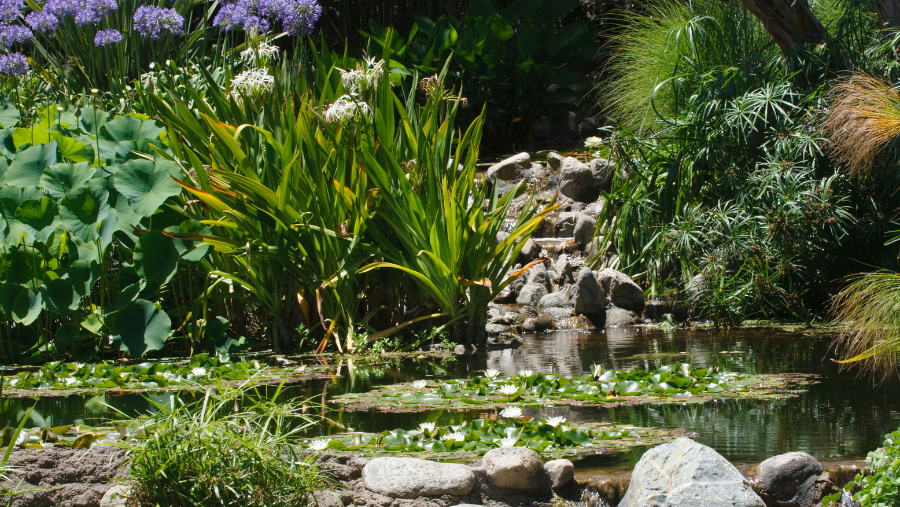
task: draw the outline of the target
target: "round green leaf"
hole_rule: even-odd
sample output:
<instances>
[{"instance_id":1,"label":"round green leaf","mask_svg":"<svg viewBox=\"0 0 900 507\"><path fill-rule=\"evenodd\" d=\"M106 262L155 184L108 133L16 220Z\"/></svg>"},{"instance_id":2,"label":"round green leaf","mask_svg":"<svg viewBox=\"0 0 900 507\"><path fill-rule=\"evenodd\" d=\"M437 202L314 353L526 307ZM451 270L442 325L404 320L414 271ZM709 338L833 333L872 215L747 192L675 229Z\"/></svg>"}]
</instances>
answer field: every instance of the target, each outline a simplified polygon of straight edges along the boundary
<instances>
[{"instance_id":1,"label":"round green leaf","mask_svg":"<svg viewBox=\"0 0 900 507\"><path fill-rule=\"evenodd\" d=\"M58 208L55 201L48 197L44 197L39 199L30 199L22 202L15 211L15 221L11 224L10 231L10 236L20 236L22 231L26 232L31 235L37 240L42 242L46 241L56 228L56 224Z\"/></svg>"},{"instance_id":2,"label":"round green leaf","mask_svg":"<svg viewBox=\"0 0 900 507\"><path fill-rule=\"evenodd\" d=\"M41 313L42 305L42 300L41 293L30 288L24 288L15 298L13 305L12 312L13 320L24 325L29 325L35 321Z\"/></svg>"},{"instance_id":3,"label":"round green leaf","mask_svg":"<svg viewBox=\"0 0 900 507\"><path fill-rule=\"evenodd\" d=\"M165 236L160 230L153 230L146 233L141 237L134 251L134 262L137 273L145 280L148 287L158 288L168 282L176 272L179 258L179 254L171 237Z\"/></svg>"},{"instance_id":4,"label":"round green leaf","mask_svg":"<svg viewBox=\"0 0 900 507\"><path fill-rule=\"evenodd\" d=\"M70 346L80 341L84 336L79 325L72 323L65 323L58 328L55 337L56 341L66 346Z\"/></svg>"},{"instance_id":5,"label":"round green leaf","mask_svg":"<svg viewBox=\"0 0 900 507\"><path fill-rule=\"evenodd\" d=\"M81 162L77 163L66 163L56 164L46 169L40 179L39 184L47 193L56 198L60 199L64 197L66 193L74 189L83 187L96 173L96 167L86 162Z\"/></svg>"},{"instance_id":6,"label":"round green leaf","mask_svg":"<svg viewBox=\"0 0 900 507\"><path fill-rule=\"evenodd\" d=\"M99 223L108 215L110 207L108 201L109 193L99 182L91 181L90 186L77 188L68 192L62 202L60 209L62 223L69 231L72 236L87 242L96 240L99 236Z\"/></svg>"},{"instance_id":7,"label":"round green leaf","mask_svg":"<svg viewBox=\"0 0 900 507\"><path fill-rule=\"evenodd\" d=\"M58 155L57 144L54 140L48 143L30 147L17 154L4 175L4 183L13 186L25 187L37 185L46 168L58 163Z\"/></svg>"},{"instance_id":8,"label":"round green leaf","mask_svg":"<svg viewBox=\"0 0 900 507\"><path fill-rule=\"evenodd\" d=\"M0 287L0 308L9 320L12 318L15 300L19 293L23 291L24 287L16 283L5 281Z\"/></svg>"},{"instance_id":9,"label":"round green leaf","mask_svg":"<svg viewBox=\"0 0 900 507\"><path fill-rule=\"evenodd\" d=\"M151 302L139 299L126 305L117 314L111 330L111 335L114 341L119 343L119 349L126 352L130 357L141 357L148 352L161 349L168 338L171 330L171 321L168 315L159 309Z\"/></svg>"},{"instance_id":10,"label":"round green leaf","mask_svg":"<svg viewBox=\"0 0 900 507\"><path fill-rule=\"evenodd\" d=\"M59 278L51 281L40 287L40 291L45 308L50 311L63 316L67 316L79 307L80 299L74 288L72 283L68 280Z\"/></svg>"},{"instance_id":11,"label":"round green leaf","mask_svg":"<svg viewBox=\"0 0 900 507\"><path fill-rule=\"evenodd\" d=\"M68 270L68 278L72 284L75 291L82 296L89 296L91 293L91 287L94 281L100 277L100 265L96 262L89 260L77 260L72 262Z\"/></svg>"},{"instance_id":12,"label":"round green leaf","mask_svg":"<svg viewBox=\"0 0 900 507\"><path fill-rule=\"evenodd\" d=\"M180 193L181 187L173 180L171 175L181 173L178 165L170 161L151 161L143 159L129 161L122 165L114 178L115 187L128 202L135 213L143 217L150 216L164 203L166 199Z\"/></svg>"}]
</instances>

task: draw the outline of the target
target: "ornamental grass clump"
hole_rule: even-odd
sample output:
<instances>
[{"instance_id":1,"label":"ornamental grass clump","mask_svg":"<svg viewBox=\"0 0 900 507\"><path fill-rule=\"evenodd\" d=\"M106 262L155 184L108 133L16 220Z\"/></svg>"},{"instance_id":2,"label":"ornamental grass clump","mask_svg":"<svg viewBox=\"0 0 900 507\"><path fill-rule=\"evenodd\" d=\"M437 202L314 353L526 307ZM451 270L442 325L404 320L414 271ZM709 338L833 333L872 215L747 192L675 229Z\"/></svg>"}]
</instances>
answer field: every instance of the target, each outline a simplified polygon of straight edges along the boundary
<instances>
[{"instance_id":1,"label":"ornamental grass clump","mask_svg":"<svg viewBox=\"0 0 900 507\"><path fill-rule=\"evenodd\" d=\"M258 506L275 507L307 504L307 494L330 484L315 463L316 455L303 455L290 443L302 429L314 424L310 418L300 414L300 402L275 403L280 387L272 398L238 389L209 390L198 402L186 404L179 400L168 406L158 404L159 412L140 422L152 435L142 447L136 448L131 470L135 483L133 496L139 505L166 507L171 506Z\"/></svg>"}]
</instances>

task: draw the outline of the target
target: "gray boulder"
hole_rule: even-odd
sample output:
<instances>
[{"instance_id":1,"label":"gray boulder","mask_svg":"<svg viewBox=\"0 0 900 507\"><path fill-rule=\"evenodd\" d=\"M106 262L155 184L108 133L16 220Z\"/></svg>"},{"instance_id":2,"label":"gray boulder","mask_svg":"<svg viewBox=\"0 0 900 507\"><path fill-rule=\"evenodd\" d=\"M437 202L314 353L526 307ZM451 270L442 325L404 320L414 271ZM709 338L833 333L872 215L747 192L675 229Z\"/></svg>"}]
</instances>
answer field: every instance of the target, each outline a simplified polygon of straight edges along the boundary
<instances>
[{"instance_id":1,"label":"gray boulder","mask_svg":"<svg viewBox=\"0 0 900 507\"><path fill-rule=\"evenodd\" d=\"M579 212L563 212L558 215L554 229L555 237L561 238L564 237L572 237L574 234L574 230Z\"/></svg>"},{"instance_id":2,"label":"gray boulder","mask_svg":"<svg viewBox=\"0 0 900 507\"><path fill-rule=\"evenodd\" d=\"M574 241L579 248L583 250L585 246L589 246L591 241L593 238L596 226L596 220L584 213L579 213L573 231Z\"/></svg>"},{"instance_id":3,"label":"gray boulder","mask_svg":"<svg viewBox=\"0 0 900 507\"><path fill-rule=\"evenodd\" d=\"M482 462L489 483L496 488L529 491L540 489L546 485L547 477L540 457L535 451L522 447L501 447L487 452L484 456Z\"/></svg>"},{"instance_id":4,"label":"gray boulder","mask_svg":"<svg viewBox=\"0 0 900 507\"><path fill-rule=\"evenodd\" d=\"M530 156L527 152L523 152L506 159L488 168L485 174L487 180L492 182L498 179L507 181L521 179L520 172L529 171L532 165Z\"/></svg>"},{"instance_id":5,"label":"gray boulder","mask_svg":"<svg viewBox=\"0 0 900 507\"><path fill-rule=\"evenodd\" d=\"M556 460L548 461L544 466L550 481L553 490L558 491L564 489L574 481L574 466L572 462L566 459L558 459Z\"/></svg>"},{"instance_id":6,"label":"gray boulder","mask_svg":"<svg viewBox=\"0 0 900 507\"><path fill-rule=\"evenodd\" d=\"M606 268L597 274L597 279L609 298L611 303L617 307L633 311L637 313L641 313L644 303L644 297L643 290L625 274L610 268Z\"/></svg>"},{"instance_id":7,"label":"gray boulder","mask_svg":"<svg viewBox=\"0 0 900 507\"><path fill-rule=\"evenodd\" d=\"M532 317L524 320L522 326L523 332L536 333L543 332L552 326L552 320L547 317Z\"/></svg>"},{"instance_id":8,"label":"gray boulder","mask_svg":"<svg viewBox=\"0 0 900 507\"><path fill-rule=\"evenodd\" d=\"M516 301L519 304L525 304L533 306L538 306L541 300L548 292L545 286L535 283L526 283L517 296Z\"/></svg>"},{"instance_id":9,"label":"gray boulder","mask_svg":"<svg viewBox=\"0 0 900 507\"><path fill-rule=\"evenodd\" d=\"M830 485L827 475L823 476L823 466L811 455L801 452L791 452L767 459L756 468L754 489L768 506L776 505L780 507L813 507L819 505L822 497L825 493L824 489Z\"/></svg>"},{"instance_id":10,"label":"gray boulder","mask_svg":"<svg viewBox=\"0 0 900 507\"><path fill-rule=\"evenodd\" d=\"M552 288L549 274L544 264L540 264L531 268L527 273L527 283L535 283L543 286L547 289L548 293Z\"/></svg>"},{"instance_id":11,"label":"gray boulder","mask_svg":"<svg viewBox=\"0 0 900 507\"><path fill-rule=\"evenodd\" d=\"M554 171L558 171L564 158L564 157L555 152L550 152L547 157L548 166Z\"/></svg>"},{"instance_id":12,"label":"gray boulder","mask_svg":"<svg viewBox=\"0 0 900 507\"><path fill-rule=\"evenodd\" d=\"M589 164L592 174L594 187L599 191L600 190L607 192L611 191L612 180L615 172L615 164L609 160L603 159L593 159Z\"/></svg>"},{"instance_id":13,"label":"gray boulder","mask_svg":"<svg viewBox=\"0 0 900 507\"><path fill-rule=\"evenodd\" d=\"M589 166L571 157L567 157L561 162L559 171L560 175L560 193L564 196L576 201L587 203L593 202L599 195L599 191L595 188L593 172Z\"/></svg>"},{"instance_id":14,"label":"gray boulder","mask_svg":"<svg viewBox=\"0 0 900 507\"><path fill-rule=\"evenodd\" d=\"M539 308L547 309L552 308L572 308L574 305L572 285L555 292L548 294L541 298L538 305Z\"/></svg>"},{"instance_id":15,"label":"gray boulder","mask_svg":"<svg viewBox=\"0 0 900 507\"><path fill-rule=\"evenodd\" d=\"M574 285L574 295L573 299L575 314L583 315L593 321L603 316L606 306L606 296L600 285L589 268L585 267L579 271L578 277Z\"/></svg>"},{"instance_id":16,"label":"gray boulder","mask_svg":"<svg viewBox=\"0 0 900 507\"><path fill-rule=\"evenodd\" d=\"M574 278L572 274L572 267L567 254L561 254L557 259L554 265L554 270L560 277L561 282L557 282L560 286L569 283L574 282Z\"/></svg>"},{"instance_id":17,"label":"gray boulder","mask_svg":"<svg viewBox=\"0 0 900 507\"><path fill-rule=\"evenodd\" d=\"M475 486L476 480L475 475L469 467L461 464L441 463L411 458L381 457L370 460L363 469L362 478L367 489L383 495L395 498L411 499L423 496L438 496L445 495L464 496L469 494Z\"/></svg>"},{"instance_id":18,"label":"gray boulder","mask_svg":"<svg viewBox=\"0 0 900 507\"><path fill-rule=\"evenodd\" d=\"M533 239L529 238L523 246L516 260L518 264L526 265L530 262L539 258L541 254L541 248Z\"/></svg>"},{"instance_id":19,"label":"gray boulder","mask_svg":"<svg viewBox=\"0 0 900 507\"><path fill-rule=\"evenodd\" d=\"M606 310L605 315L606 316L605 325L609 327L623 327L637 324L640 322L639 317L635 312L613 306L611 306Z\"/></svg>"},{"instance_id":20,"label":"gray boulder","mask_svg":"<svg viewBox=\"0 0 900 507\"><path fill-rule=\"evenodd\" d=\"M508 326L500 324L494 323L490 323L485 325L485 330L488 335L499 335L508 332L509 330Z\"/></svg>"},{"instance_id":21,"label":"gray boulder","mask_svg":"<svg viewBox=\"0 0 900 507\"><path fill-rule=\"evenodd\" d=\"M761 498L755 494L738 470L712 449L682 436L671 443L655 447L644 454L634 469L628 489L618 507L766 507Z\"/></svg>"},{"instance_id":22,"label":"gray boulder","mask_svg":"<svg viewBox=\"0 0 900 507\"><path fill-rule=\"evenodd\" d=\"M551 317L554 321L558 321L570 318L574 316L574 312L573 308L548 307L544 309L544 313Z\"/></svg>"}]
</instances>

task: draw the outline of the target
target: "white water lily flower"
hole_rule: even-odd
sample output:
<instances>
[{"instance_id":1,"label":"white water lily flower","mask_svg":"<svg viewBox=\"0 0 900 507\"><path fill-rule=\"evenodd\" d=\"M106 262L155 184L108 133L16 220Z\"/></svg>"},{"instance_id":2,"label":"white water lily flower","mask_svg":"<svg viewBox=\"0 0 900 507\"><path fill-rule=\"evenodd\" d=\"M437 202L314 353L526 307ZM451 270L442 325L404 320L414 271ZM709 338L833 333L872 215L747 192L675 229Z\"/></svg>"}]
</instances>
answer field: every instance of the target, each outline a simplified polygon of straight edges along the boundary
<instances>
[{"instance_id":1,"label":"white water lily flower","mask_svg":"<svg viewBox=\"0 0 900 507\"><path fill-rule=\"evenodd\" d=\"M519 376L526 377L530 377L533 373L533 371L531 370L526 370L519 370L518 372Z\"/></svg>"},{"instance_id":2,"label":"white water lily flower","mask_svg":"<svg viewBox=\"0 0 900 507\"><path fill-rule=\"evenodd\" d=\"M420 389L426 387L428 381L424 380L417 380L412 383L413 388L418 388Z\"/></svg>"},{"instance_id":3,"label":"white water lily flower","mask_svg":"<svg viewBox=\"0 0 900 507\"><path fill-rule=\"evenodd\" d=\"M199 377L204 377L207 375L207 371L205 368L201 367L194 367L196 368L192 368L191 372L194 376Z\"/></svg>"},{"instance_id":4,"label":"white water lily flower","mask_svg":"<svg viewBox=\"0 0 900 507\"><path fill-rule=\"evenodd\" d=\"M504 433L505 433L507 437L512 437L513 435L518 433L518 432L517 428L511 427L506 427L508 428L504 428Z\"/></svg>"},{"instance_id":5,"label":"white water lily flower","mask_svg":"<svg viewBox=\"0 0 900 507\"><path fill-rule=\"evenodd\" d=\"M504 395L510 396L517 393L519 389L516 385L507 384L499 387L499 392Z\"/></svg>"},{"instance_id":6,"label":"white water lily flower","mask_svg":"<svg viewBox=\"0 0 900 507\"><path fill-rule=\"evenodd\" d=\"M363 63L357 64L356 69L348 71L338 69L341 74L341 80L347 93L356 93L363 92L370 89L374 89L378 84L385 71L385 63L382 59L377 61L373 58L366 58Z\"/></svg>"},{"instance_id":7,"label":"white water lily flower","mask_svg":"<svg viewBox=\"0 0 900 507\"><path fill-rule=\"evenodd\" d=\"M419 427L423 432L429 433L433 432L436 426L436 423L432 422L427 422L423 423L419 423Z\"/></svg>"},{"instance_id":8,"label":"white water lily flower","mask_svg":"<svg viewBox=\"0 0 900 507\"><path fill-rule=\"evenodd\" d=\"M565 422L567 418L559 416L554 416L556 417L550 417L545 419L546 424L550 425L551 426L556 427Z\"/></svg>"},{"instance_id":9,"label":"white water lily flower","mask_svg":"<svg viewBox=\"0 0 900 507\"><path fill-rule=\"evenodd\" d=\"M346 121L355 121L360 118L371 115L372 112L370 106L364 102L359 101L348 95L343 95L327 108L324 114L325 120L330 123L342 123Z\"/></svg>"},{"instance_id":10,"label":"white water lily flower","mask_svg":"<svg viewBox=\"0 0 900 507\"><path fill-rule=\"evenodd\" d=\"M263 91L270 91L274 86L274 77L268 74L267 68L257 68L245 71L234 77L232 81L232 88L236 96L240 98L240 93L251 95Z\"/></svg>"},{"instance_id":11,"label":"white water lily flower","mask_svg":"<svg viewBox=\"0 0 900 507\"><path fill-rule=\"evenodd\" d=\"M450 440L454 440L460 442L465 441L465 434L459 431L451 433L446 434L440 439L444 441Z\"/></svg>"},{"instance_id":12,"label":"white water lily flower","mask_svg":"<svg viewBox=\"0 0 900 507\"><path fill-rule=\"evenodd\" d=\"M492 379L498 376L500 372L498 371L500 370L492 369L486 369L484 372L486 378Z\"/></svg>"},{"instance_id":13,"label":"white water lily flower","mask_svg":"<svg viewBox=\"0 0 900 507\"><path fill-rule=\"evenodd\" d=\"M464 426L462 425L451 425L450 427L453 431L454 432L459 432L459 430Z\"/></svg>"},{"instance_id":14,"label":"white water lily flower","mask_svg":"<svg viewBox=\"0 0 900 507\"><path fill-rule=\"evenodd\" d=\"M258 56L260 60L276 59L279 56L279 47L270 45L262 41L258 46L254 48L252 47L245 50L240 53L241 60L245 63L253 63L254 59Z\"/></svg>"},{"instance_id":15,"label":"white water lily flower","mask_svg":"<svg viewBox=\"0 0 900 507\"><path fill-rule=\"evenodd\" d=\"M602 375L602 371L603 369L602 365L597 364L593 364L591 367L591 373L593 378L597 379Z\"/></svg>"},{"instance_id":16,"label":"white water lily flower","mask_svg":"<svg viewBox=\"0 0 900 507\"><path fill-rule=\"evenodd\" d=\"M602 141L599 137L593 136L587 138L584 142L584 146L588 148L595 148L601 145Z\"/></svg>"},{"instance_id":17,"label":"white water lily flower","mask_svg":"<svg viewBox=\"0 0 900 507\"><path fill-rule=\"evenodd\" d=\"M309 442L309 446L312 450L320 452L325 450L332 439L314 439Z\"/></svg>"},{"instance_id":18,"label":"white water lily flower","mask_svg":"<svg viewBox=\"0 0 900 507\"><path fill-rule=\"evenodd\" d=\"M520 407L512 406L508 406L501 411L499 415L502 417L512 419L518 418L522 416L523 412Z\"/></svg>"},{"instance_id":19,"label":"white water lily flower","mask_svg":"<svg viewBox=\"0 0 900 507\"><path fill-rule=\"evenodd\" d=\"M507 438L503 438L499 439L500 446L503 447L514 447L518 440L518 437L505 437Z\"/></svg>"}]
</instances>

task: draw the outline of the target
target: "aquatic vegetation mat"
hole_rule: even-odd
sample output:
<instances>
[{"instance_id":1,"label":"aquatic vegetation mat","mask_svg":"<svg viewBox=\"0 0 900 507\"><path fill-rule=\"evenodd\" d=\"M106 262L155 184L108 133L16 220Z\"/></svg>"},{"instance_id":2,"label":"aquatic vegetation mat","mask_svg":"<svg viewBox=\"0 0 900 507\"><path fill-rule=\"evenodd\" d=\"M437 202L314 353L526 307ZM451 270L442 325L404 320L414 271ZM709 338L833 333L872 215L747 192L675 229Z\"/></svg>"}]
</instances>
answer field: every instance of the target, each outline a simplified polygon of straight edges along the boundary
<instances>
[{"instance_id":1,"label":"aquatic vegetation mat","mask_svg":"<svg viewBox=\"0 0 900 507\"><path fill-rule=\"evenodd\" d=\"M451 409L494 408L512 402L528 407L568 405L612 407L623 404L670 403L701 403L714 399L733 398L778 399L795 396L812 381L812 375L784 374L771 375L745 374L720 371L717 367L691 369L688 364L682 363L665 366L652 371L638 370L603 370L597 365L591 375L570 377L521 371L513 377L500 377L496 371L487 370L484 377L447 381L421 380L409 383L387 385L365 393L351 393L335 396L330 402L342 404L345 410L374 410L398 412Z\"/></svg>"},{"instance_id":2,"label":"aquatic vegetation mat","mask_svg":"<svg viewBox=\"0 0 900 507\"><path fill-rule=\"evenodd\" d=\"M519 407L507 407L498 420L480 419L471 421L465 424L440 427L433 423L423 423L415 430L396 429L377 433L341 433L329 437L310 440L304 445L313 451L350 452L357 456L404 455L443 460L472 460L494 448L516 446L526 447L534 450L546 458L580 455L604 454L626 450L632 447L654 445L668 442L685 434L681 428L671 430L614 425L607 423L569 423L562 417L526 420Z\"/></svg>"},{"instance_id":3,"label":"aquatic vegetation mat","mask_svg":"<svg viewBox=\"0 0 900 507\"><path fill-rule=\"evenodd\" d=\"M269 367L256 360L241 362L223 362L214 356L199 354L187 361L171 363L147 362L132 365L94 364L52 362L44 364L39 370L25 371L2 378L2 394L6 397L55 396L103 392L111 395L164 390L183 390L200 389L206 386L238 384L251 378L254 385L285 381L290 382L330 375L330 369L326 366L289 365L284 367Z\"/></svg>"}]
</instances>

